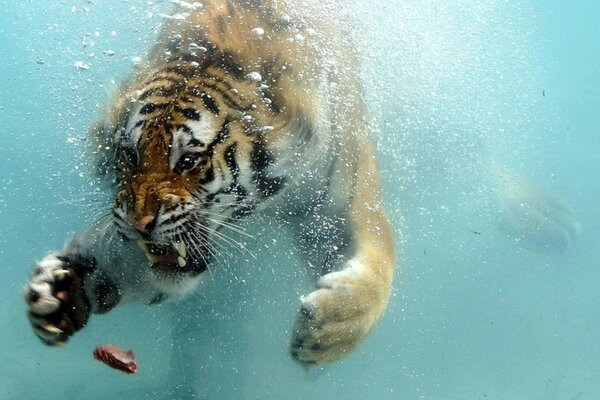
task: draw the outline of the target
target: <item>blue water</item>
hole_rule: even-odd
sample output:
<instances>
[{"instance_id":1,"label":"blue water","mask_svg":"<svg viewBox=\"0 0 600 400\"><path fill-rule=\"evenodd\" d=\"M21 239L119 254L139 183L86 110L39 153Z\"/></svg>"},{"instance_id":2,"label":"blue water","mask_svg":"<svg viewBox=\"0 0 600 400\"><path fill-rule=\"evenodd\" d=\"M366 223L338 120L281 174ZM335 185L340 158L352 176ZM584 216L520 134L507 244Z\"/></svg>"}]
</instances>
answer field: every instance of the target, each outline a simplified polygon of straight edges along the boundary
<instances>
[{"instance_id":1,"label":"blue water","mask_svg":"<svg viewBox=\"0 0 600 400\"><path fill-rule=\"evenodd\" d=\"M378 143L388 204L401 247L393 297L384 320L356 353L338 363L306 372L288 357L288 341L300 294L310 291L310 283L280 231L264 231L254 255L232 254L202 293L185 302L151 308L131 306L95 318L63 348L46 348L30 331L21 292L33 262L52 249L60 248L71 234L107 211L110 202L90 181L82 155L84 129L97 117L111 87L133 69L133 57L143 56L170 1L124 1L13 2L0 0L0 318L1 324L0 399L154 399L179 398L165 394L173 385L194 386L210 399L528 399L600 399L600 296L600 234L600 163L600 3L591 0L574 2L370 0L353 6L354 34L363 62L363 81L380 131ZM138 352L139 373L129 377L107 368L90 358L94 345L113 341ZM76 61L90 68L76 70Z\"/></svg>"}]
</instances>

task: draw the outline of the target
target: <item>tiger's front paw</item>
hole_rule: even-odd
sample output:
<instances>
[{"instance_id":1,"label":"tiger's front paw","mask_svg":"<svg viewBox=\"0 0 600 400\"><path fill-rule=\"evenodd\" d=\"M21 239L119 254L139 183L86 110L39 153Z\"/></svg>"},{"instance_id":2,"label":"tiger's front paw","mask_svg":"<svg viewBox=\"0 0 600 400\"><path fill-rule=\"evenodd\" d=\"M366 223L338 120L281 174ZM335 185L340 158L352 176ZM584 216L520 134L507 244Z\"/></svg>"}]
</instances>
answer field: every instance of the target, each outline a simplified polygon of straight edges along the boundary
<instances>
[{"instance_id":1,"label":"tiger's front paw","mask_svg":"<svg viewBox=\"0 0 600 400\"><path fill-rule=\"evenodd\" d=\"M90 311L89 302L84 293L82 280L64 259L55 255L49 255L39 262L31 278L24 289L25 300L28 308L28 317L35 334L47 345L55 345L64 343L77 331L83 327L87 321Z\"/></svg>"},{"instance_id":2,"label":"tiger's front paw","mask_svg":"<svg viewBox=\"0 0 600 400\"><path fill-rule=\"evenodd\" d=\"M292 356L299 361L306 363L317 363L334 361L346 355L355 349L370 332L383 312L387 303L388 291L375 282L365 273L361 274L351 270L343 270L325 275L317 283L317 289L308 295L301 298L301 308L294 328L291 349Z\"/></svg>"}]
</instances>

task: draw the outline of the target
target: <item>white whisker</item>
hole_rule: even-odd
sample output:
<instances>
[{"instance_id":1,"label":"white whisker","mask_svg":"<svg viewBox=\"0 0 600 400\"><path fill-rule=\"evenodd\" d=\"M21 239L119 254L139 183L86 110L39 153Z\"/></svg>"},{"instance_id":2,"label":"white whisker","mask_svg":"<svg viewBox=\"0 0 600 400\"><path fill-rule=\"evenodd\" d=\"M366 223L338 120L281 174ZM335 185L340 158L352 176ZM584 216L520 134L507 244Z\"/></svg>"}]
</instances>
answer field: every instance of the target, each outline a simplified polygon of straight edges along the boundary
<instances>
[{"instance_id":1,"label":"white whisker","mask_svg":"<svg viewBox=\"0 0 600 400\"><path fill-rule=\"evenodd\" d=\"M224 246L217 242L216 242L211 238L201 232L190 231L186 233L197 241L205 244L207 250L211 255L213 257L217 259L220 257L223 258L222 253L215 248L214 245L209 242L210 239L216 244L222 247ZM190 242L195 246L200 247L195 242Z\"/></svg>"},{"instance_id":2,"label":"white whisker","mask_svg":"<svg viewBox=\"0 0 600 400\"><path fill-rule=\"evenodd\" d=\"M235 232L240 234L248 238L253 239L254 237L250 234L246 232L245 228L242 227L229 222L208 217L209 216L222 217L222 215L202 210L197 213L204 217L208 220L215 223L228 228Z\"/></svg>"},{"instance_id":3,"label":"white whisker","mask_svg":"<svg viewBox=\"0 0 600 400\"><path fill-rule=\"evenodd\" d=\"M203 238L205 243L207 244L207 246L211 245L215 245L219 246L223 251L227 250L227 248L224 244L220 242L210 235L210 230L203 226L200 227L201 231L196 231L195 233ZM220 256L223 253L219 252ZM217 249L213 247L216 251Z\"/></svg>"},{"instance_id":4,"label":"white whisker","mask_svg":"<svg viewBox=\"0 0 600 400\"><path fill-rule=\"evenodd\" d=\"M256 259L256 257L252 252L248 250L244 244L235 240L229 236L223 233L211 228L204 225L198 222L195 222L194 226L200 229L202 229L210 235L214 235L214 237L219 238L224 242L239 250L243 253L244 251L254 259Z\"/></svg>"},{"instance_id":5,"label":"white whisker","mask_svg":"<svg viewBox=\"0 0 600 400\"><path fill-rule=\"evenodd\" d=\"M175 237L180 239L186 246L191 252L192 254L196 253L201 257L204 262L206 266L206 268L211 276L211 280L215 281L214 280L214 276L210 267L210 264L199 245L198 245L190 240L189 239L186 235L179 235Z\"/></svg>"}]
</instances>

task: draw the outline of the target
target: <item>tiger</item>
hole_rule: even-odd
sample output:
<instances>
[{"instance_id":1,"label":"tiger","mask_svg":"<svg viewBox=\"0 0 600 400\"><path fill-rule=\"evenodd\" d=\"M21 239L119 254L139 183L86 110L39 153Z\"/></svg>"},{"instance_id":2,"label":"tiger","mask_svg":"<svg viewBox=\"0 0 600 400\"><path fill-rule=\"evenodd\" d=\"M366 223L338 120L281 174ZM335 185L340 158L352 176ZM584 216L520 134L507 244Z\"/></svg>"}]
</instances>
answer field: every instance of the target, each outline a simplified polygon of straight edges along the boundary
<instances>
[{"instance_id":1,"label":"tiger","mask_svg":"<svg viewBox=\"0 0 600 400\"><path fill-rule=\"evenodd\" d=\"M236 230L249 216L260 214L287 227L314 281L314 290L301 297L288 348L293 359L305 365L333 362L355 351L379 322L389 302L396 262L395 236L384 205L380 173L374 147L373 123L369 118L360 79L358 59L345 31L331 13L307 9L307 2L284 0L207 0L200 3L180 2L165 21L149 54L122 83L97 122L89 128L87 160L114 200L110 213L78 231L61 250L51 252L36 263L24 290L28 319L36 336L46 345L61 345L87 324L91 315L106 313L121 305L139 303L150 305L178 299L201 289L203 278L215 262L214 244L229 229Z\"/></svg>"}]
</instances>

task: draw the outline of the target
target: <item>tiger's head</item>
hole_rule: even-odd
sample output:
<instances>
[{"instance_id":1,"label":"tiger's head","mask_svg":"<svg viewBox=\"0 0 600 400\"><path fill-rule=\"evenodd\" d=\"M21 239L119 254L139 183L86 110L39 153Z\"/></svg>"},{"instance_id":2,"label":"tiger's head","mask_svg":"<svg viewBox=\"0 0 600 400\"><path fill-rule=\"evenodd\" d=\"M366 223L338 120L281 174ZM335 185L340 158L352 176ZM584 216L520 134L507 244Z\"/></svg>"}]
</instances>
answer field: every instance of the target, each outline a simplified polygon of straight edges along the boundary
<instances>
[{"instance_id":1,"label":"tiger's head","mask_svg":"<svg viewBox=\"0 0 600 400\"><path fill-rule=\"evenodd\" d=\"M265 135L274 128L264 120L273 116L272 110L251 95L256 92L256 82L244 82L230 83L223 76L197 79L171 71L155 73L125 96L127 105L122 107L120 122L115 124L111 141L113 166L116 173L117 193L113 209L113 217L119 231L130 240L135 240L145 252L158 283L166 292L180 291L207 269L212 258L231 246L240 246L230 235L241 230L235 222L276 194L283 187L284 179L274 174L275 157L267 145Z\"/></svg>"}]
</instances>

